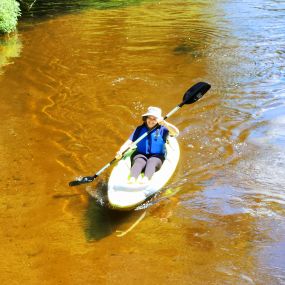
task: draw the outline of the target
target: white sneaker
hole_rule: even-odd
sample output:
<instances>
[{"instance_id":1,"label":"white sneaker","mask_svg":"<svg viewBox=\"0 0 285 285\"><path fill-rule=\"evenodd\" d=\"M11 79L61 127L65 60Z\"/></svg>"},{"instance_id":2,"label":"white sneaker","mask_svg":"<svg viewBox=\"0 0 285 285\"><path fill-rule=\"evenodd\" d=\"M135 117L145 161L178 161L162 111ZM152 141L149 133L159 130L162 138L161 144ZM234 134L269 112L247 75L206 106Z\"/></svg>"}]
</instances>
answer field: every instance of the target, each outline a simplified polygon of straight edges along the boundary
<instances>
[{"instance_id":1,"label":"white sneaker","mask_svg":"<svg viewBox=\"0 0 285 285\"><path fill-rule=\"evenodd\" d=\"M130 177L129 181L128 179L128 184L132 184L136 183L136 178L134 177Z\"/></svg>"},{"instance_id":2,"label":"white sneaker","mask_svg":"<svg viewBox=\"0 0 285 285\"><path fill-rule=\"evenodd\" d=\"M144 176L140 181L141 184L145 184L149 183L149 181L148 177Z\"/></svg>"}]
</instances>

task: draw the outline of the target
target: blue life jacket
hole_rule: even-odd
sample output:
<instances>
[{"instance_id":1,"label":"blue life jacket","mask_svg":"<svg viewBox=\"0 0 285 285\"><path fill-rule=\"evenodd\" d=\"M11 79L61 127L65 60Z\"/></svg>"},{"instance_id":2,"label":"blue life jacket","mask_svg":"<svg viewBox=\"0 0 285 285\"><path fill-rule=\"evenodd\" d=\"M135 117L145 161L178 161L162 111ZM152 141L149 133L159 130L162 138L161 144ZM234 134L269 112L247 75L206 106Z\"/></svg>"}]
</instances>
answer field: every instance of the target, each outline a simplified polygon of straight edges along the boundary
<instances>
[{"instance_id":1,"label":"blue life jacket","mask_svg":"<svg viewBox=\"0 0 285 285\"><path fill-rule=\"evenodd\" d=\"M165 145L167 137L169 132L168 129L163 126L159 126L158 128L154 130L137 144L137 152L143 154L154 154L165 155ZM147 133L149 129L147 128L145 124L144 124L140 126L136 128L136 129L130 137L129 139L133 141L137 139L145 133Z\"/></svg>"}]
</instances>

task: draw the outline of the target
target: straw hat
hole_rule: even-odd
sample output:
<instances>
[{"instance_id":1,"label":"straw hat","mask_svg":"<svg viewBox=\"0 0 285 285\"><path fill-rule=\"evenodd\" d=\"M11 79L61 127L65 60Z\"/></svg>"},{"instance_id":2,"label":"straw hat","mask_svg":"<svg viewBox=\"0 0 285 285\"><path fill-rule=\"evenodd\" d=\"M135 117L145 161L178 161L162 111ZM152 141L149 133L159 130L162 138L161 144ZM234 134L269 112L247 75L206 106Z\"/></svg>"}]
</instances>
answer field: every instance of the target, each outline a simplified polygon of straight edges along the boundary
<instances>
[{"instance_id":1,"label":"straw hat","mask_svg":"<svg viewBox=\"0 0 285 285\"><path fill-rule=\"evenodd\" d=\"M148 108L146 113L142 115L142 117L149 116L153 116L157 118L161 118L162 112L160 108L151 106L149 107Z\"/></svg>"}]
</instances>

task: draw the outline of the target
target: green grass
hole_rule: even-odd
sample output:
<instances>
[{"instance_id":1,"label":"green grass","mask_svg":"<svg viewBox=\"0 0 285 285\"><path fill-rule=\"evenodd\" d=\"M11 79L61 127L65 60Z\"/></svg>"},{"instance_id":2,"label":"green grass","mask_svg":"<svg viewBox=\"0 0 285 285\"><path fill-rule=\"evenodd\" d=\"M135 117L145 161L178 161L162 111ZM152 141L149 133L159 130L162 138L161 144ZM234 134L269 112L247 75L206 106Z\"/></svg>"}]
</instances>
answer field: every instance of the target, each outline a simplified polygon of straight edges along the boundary
<instances>
[{"instance_id":1,"label":"green grass","mask_svg":"<svg viewBox=\"0 0 285 285\"><path fill-rule=\"evenodd\" d=\"M20 10L19 3L15 0L0 0L0 33L4 34L5 33L9 33L15 30L16 28L17 23L17 19L20 15Z\"/></svg>"}]
</instances>

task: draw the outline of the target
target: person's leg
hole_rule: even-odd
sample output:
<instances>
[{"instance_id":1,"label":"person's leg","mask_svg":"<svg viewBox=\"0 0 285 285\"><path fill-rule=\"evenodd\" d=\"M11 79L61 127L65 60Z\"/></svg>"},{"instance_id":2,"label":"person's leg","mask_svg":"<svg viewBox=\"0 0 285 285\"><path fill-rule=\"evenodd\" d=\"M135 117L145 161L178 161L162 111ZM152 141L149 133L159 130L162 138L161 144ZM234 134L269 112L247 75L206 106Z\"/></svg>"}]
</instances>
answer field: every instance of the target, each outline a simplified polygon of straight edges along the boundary
<instances>
[{"instance_id":1,"label":"person's leg","mask_svg":"<svg viewBox=\"0 0 285 285\"><path fill-rule=\"evenodd\" d=\"M146 165L147 161L147 157L141 154L138 154L134 156L133 160L133 164L131 168L131 172L130 176L133 177L135 177L137 179L140 173L142 172Z\"/></svg>"},{"instance_id":2,"label":"person's leg","mask_svg":"<svg viewBox=\"0 0 285 285\"><path fill-rule=\"evenodd\" d=\"M149 179L151 179L152 175L156 172L155 171L159 170L162 165L163 162L161 158L160 157L152 156L154 157L150 157L147 161L145 169L145 176Z\"/></svg>"}]
</instances>

